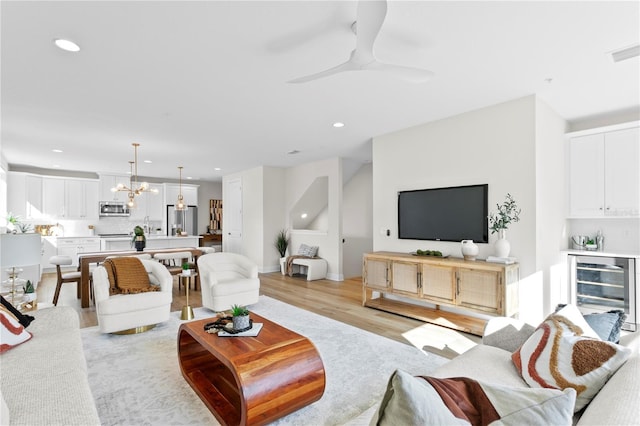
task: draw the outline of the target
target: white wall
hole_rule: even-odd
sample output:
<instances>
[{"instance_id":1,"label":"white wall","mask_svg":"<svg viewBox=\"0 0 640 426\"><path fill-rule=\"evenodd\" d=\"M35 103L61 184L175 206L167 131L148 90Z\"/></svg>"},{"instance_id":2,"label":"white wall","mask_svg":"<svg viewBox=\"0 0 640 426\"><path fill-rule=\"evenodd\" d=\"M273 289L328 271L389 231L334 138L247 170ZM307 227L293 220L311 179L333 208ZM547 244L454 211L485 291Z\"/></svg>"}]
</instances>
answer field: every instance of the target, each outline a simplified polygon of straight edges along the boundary
<instances>
[{"instance_id":1,"label":"white wall","mask_svg":"<svg viewBox=\"0 0 640 426\"><path fill-rule=\"evenodd\" d=\"M567 303L567 271L561 251L567 248L565 209L566 192L565 149L565 138L566 122L545 103L538 100L535 111L536 121L536 168L535 172L536 182L536 202L535 206L536 224L535 240L536 244L536 271L542 271L542 282L538 281L529 288L524 287L520 299L536 303L521 304L523 315L539 319L553 310L558 303ZM542 289L535 287L542 284Z\"/></svg>"},{"instance_id":2,"label":"white wall","mask_svg":"<svg viewBox=\"0 0 640 426\"><path fill-rule=\"evenodd\" d=\"M310 163L286 169L286 192L287 196L286 205L287 214L315 179L320 176L328 176L328 228L326 232L291 230L291 241L289 252L294 255L302 243L319 246L319 256L327 260L328 264L327 279L343 281L342 262L342 247L340 240L342 233L342 174L341 159L335 158L327 160Z\"/></svg>"},{"instance_id":3,"label":"white wall","mask_svg":"<svg viewBox=\"0 0 640 426\"><path fill-rule=\"evenodd\" d=\"M274 245L276 237L279 231L287 228L286 223L286 189L285 169L269 167L263 169L263 200L264 204L263 217L263 261L261 272L272 272L280 270L279 261L280 256Z\"/></svg>"},{"instance_id":4,"label":"white wall","mask_svg":"<svg viewBox=\"0 0 640 426\"><path fill-rule=\"evenodd\" d=\"M546 154L554 156L553 142L564 135L560 119L544 106L539 106L535 96L529 96L374 138L373 146L373 248L377 251L411 252L418 248L438 250L461 258L460 243L404 240L397 239L397 191L405 190L489 183L489 211L495 211L496 204L502 203L507 192L512 194L522 211L520 222L512 225L507 232L507 238L511 243L511 256L518 258L523 286L534 290L541 298L545 297L542 281L550 260L537 258L538 209L545 209L540 225L552 224L554 229L565 213L561 204L556 212L552 203L538 200L538 186L542 186L540 197L551 194L555 186L549 183L559 178L558 186L563 188L563 166L558 167L548 179L537 176L545 168ZM562 243L557 235L552 234L542 240L541 251L552 246L557 254ZM480 244L480 259L493 254L493 244L497 236L493 233L488 244ZM524 319L536 322L542 311L548 305L548 301L527 314ZM543 145L539 147L537 143L537 132L544 136ZM552 157L549 164L554 165L559 161ZM392 232L389 237L384 232L387 228ZM554 193L553 201L559 196ZM538 122L548 120L549 124ZM563 150L561 142L558 149ZM549 214L546 209L554 210Z\"/></svg>"},{"instance_id":5,"label":"white wall","mask_svg":"<svg viewBox=\"0 0 640 426\"><path fill-rule=\"evenodd\" d=\"M343 195L343 237L344 241L343 248L343 273L345 278L362 277L362 255L373 250L373 194L372 181L373 169L371 164L364 164L344 186Z\"/></svg>"}]
</instances>

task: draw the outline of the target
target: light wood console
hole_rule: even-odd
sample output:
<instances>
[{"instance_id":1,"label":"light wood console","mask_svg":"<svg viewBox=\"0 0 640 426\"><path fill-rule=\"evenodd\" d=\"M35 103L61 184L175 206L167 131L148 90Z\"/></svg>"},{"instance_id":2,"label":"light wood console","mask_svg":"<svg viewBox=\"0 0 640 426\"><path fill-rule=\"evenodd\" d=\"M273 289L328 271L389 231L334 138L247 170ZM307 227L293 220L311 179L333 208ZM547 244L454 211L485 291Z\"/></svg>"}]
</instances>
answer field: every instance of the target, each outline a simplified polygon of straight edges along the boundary
<instances>
[{"instance_id":1,"label":"light wood console","mask_svg":"<svg viewBox=\"0 0 640 426\"><path fill-rule=\"evenodd\" d=\"M519 264L506 265L481 261L468 261L458 258L446 258L423 256L391 252L365 253L363 261L363 306L374 308L433 323L473 334L482 335L486 321L472 316L441 310L440 306L454 307L458 312L467 310L484 314L504 316L516 316L518 312L519 284ZM427 302L435 307L431 308L411 301ZM389 295L398 296L390 299Z\"/></svg>"}]
</instances>

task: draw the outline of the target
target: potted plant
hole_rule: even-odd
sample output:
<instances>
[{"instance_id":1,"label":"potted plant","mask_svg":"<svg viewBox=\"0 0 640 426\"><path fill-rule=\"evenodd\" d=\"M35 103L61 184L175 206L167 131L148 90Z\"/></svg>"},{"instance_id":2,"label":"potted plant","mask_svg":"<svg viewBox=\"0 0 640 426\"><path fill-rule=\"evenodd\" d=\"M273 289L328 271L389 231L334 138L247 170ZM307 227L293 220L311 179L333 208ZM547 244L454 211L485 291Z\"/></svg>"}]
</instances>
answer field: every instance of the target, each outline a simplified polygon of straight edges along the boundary
<instances>
[{"instance_id":1,"label":"potted plant","mask_svg":"<svg viewBox=\"0 0 640 426\"><path fill-rule=\"evenodd\" d=\"M134 229L134 234L131 243L135 247L137 251L143 251L146 245L146 238L144 234L144 230L141 226L136 226Z\"/></svg>"},{"instance_id":2,"label":"potted plant","mask_svg":"<svg viewBox=\"0 0 640 426\"><path fill-rule=\"evenodd\" d=\"M519 222L521 210L510 193L507 193L505 200L502 205L497 204L497 213L490 213L489 218L490 227L492 234L498 232L499 238L495 245L496 257L507 257L510 250L510 245L506 238L506 231L511 223Z\"/></svg>"},{"instance_id":3,"label":"potted plant","mask_svg":"<svg viewBox=\"0 0 640 426\"><path fill-rule=\"evenodd\" d=\"M25 299L28 301L32 301L36 299L35 288L31 280L27 280L26 283L23 288L25 295Z\"/></svg>"},{"instance_id":4,"label":"potted plant","mask_svg":"<svg viewBox=\"0 0 640 426\"><path fill-rule=\"evenodd\" d=\"M242 330L250 328L250 321L249 312L247 308L236 304L237 305L232 305L231 310L233 326L234 330Z\"/></svg>"},{"instance_id":5,"label":"potted plant","mask_svg":"<svg viewBox=\"0 0 640 426\"><path fill-rule=\"evenodd\" d=\"M285 263L286 253L289 243L289 237L286 229L283 229L278 232L274 245L278 252L280 256L280 260L281 272L284 276L285 272Z\"/></svg>"},{"instance_id":6,"label":"potted plant","mask_svg":"<svg viewBox=\"0 0 640 426\"><path fill-rule=\"evenodd\" d=\"M186 276L190 276L191 274L191 270L188 262L183 262L182 265L182 275Z\"/></svg>"}]
</instances>

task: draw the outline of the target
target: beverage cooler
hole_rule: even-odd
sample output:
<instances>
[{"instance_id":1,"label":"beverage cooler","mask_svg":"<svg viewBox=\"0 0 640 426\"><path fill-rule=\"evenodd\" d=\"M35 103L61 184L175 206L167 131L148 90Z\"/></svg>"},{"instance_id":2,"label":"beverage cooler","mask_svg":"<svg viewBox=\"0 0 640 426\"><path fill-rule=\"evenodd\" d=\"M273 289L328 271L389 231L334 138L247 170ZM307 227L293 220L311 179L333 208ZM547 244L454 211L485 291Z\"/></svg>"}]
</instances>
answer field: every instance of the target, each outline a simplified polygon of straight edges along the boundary
<instances>
[{"instance_id":1,"label":"beverage cooler","mask_svg":"<svg viewBox=\"0 0 640 426\"><path fill-rule=\"evenodd\" d=\"M603 312L616 309L623 310L627 315L623 329L635 332L637 328L636 305L636 263L634 258L595 256L569 255L571 287L574 302L584 314Z\"/></svg>"}]
</instances>

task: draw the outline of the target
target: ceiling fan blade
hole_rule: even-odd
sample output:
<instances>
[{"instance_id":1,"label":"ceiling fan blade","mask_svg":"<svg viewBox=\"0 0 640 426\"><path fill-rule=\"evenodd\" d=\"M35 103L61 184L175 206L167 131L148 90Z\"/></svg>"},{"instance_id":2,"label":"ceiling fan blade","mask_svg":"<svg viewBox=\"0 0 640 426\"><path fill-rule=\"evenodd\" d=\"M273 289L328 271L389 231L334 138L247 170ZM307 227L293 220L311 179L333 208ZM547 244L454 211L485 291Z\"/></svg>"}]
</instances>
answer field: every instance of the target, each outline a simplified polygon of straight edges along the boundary
<instances>
[{"instance_id":1,"label":"ceiling fan blade","mask_svg":"<svg viewBox=\"0 0 640 426\"><path fill-rule=\"evenodd\" d=\"M314 80L326 77L340 72L361 69L357 66L350 60L337 66L320 72L305 76L301 77L288 81L288 83L303 83Z\"/></svg>"},{"instance_id":2,"label":"ceiling fan blade","mask_svg":"<svg viewBox=\"0 0 640 426\"><path fill-rule=\"evenodd\" d=\"M373 47L376 39L380 31L386 16L387 10L387 4L386 0L362 0L358 2L356 25L357 40L356 45L356 51L360 54L370 54L373 58Z\"/></svg>"},{"instance_id":3,"label":"ceiling fan blade","mask_svg":"<svg viewBox=\"0 0 640 426\"><path fill-rule=\"evenodd\" d=\"M397 77L413 83L420 83L425 82L433 78L434 74L433 72L425 69L383 63L378 61L373 62L359 69L365 70L378 71L390 73Z\"/></svg>"}]
</instances>

